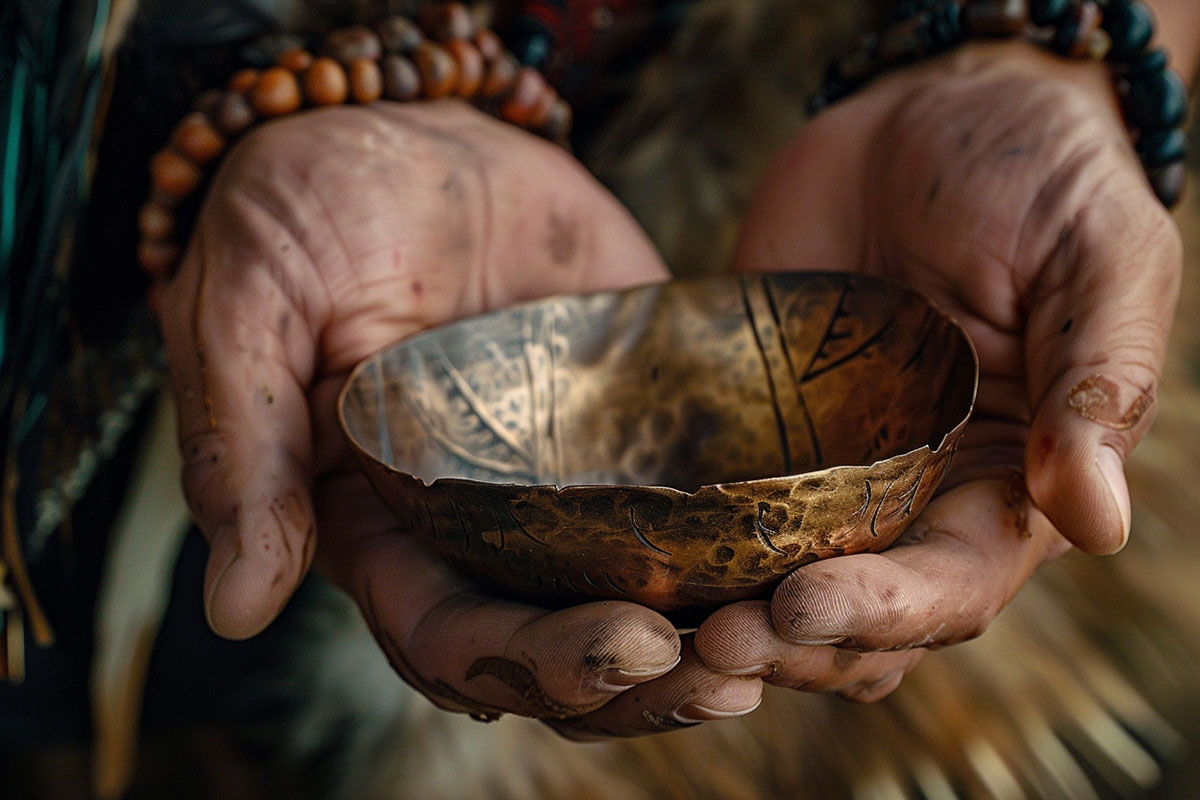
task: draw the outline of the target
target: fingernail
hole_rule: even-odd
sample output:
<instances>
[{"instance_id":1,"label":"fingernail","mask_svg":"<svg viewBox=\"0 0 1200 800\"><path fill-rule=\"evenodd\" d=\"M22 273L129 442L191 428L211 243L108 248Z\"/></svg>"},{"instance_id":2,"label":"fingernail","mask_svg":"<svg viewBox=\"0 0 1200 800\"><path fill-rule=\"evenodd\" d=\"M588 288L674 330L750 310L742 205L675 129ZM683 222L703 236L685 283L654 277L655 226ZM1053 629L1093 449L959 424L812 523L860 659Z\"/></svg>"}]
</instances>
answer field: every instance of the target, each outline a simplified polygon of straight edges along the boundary
<instances>
[{"instance_id":1,"label":"fingernail","mask_svg":"<svg viewBox=\"0 0 1200 800\"><path fill-rule=\"evenodd\" d=\"M1112 447L1103 446L1096 457L1096 465L1109 489L1111 495L1118 509L1121 518L1122 528L1122 536L1118 550L1124 547L1130 535L1131 525L1131 506L1129 492L1125 477L1123 462L1120 456Z\"/></svg>"},{"instance_id":2,"label":"fingernail","mask_svg":"<svg viewBox=\"0 0 1200 800\"><path fill-rule=\"evenodd\" d=\"M753 705L745 709L730 711L712 709L695 703L686 704L672 713L672 717L677 721L683 724L696 724L704 722L740 717L751 713L761 705L762 699L761 696Z\"/></svg>"},{"instance_id":3,"label":"fingernail","mask_svg":"<svg viewBox=\"0 0 1200 800\"><path fill-rule=\"evenodd\" d=\"M610 668L600 673L597 684L601 690L612 692L619 692L664 675L673 669L681 660L677 656L674 661L667 665L638 669L632 669Z\"/></svg>"},{"instance_id":4,"label":"fingernail","mask_svg":"<svg viewBox=\"0 0 1200 800\"><path fill-rule=\"evenodd\" d=\"M210 628L215 629L212 610L215 597L218 595L223 579L240 555L236 535L236 527L230 523L221 526L213 537L209 557L210 563L209 568L215 576L207 593L204 600L204 608L206 620Z\"/></svg>"},{"instance_id":5,"label":"fingernail","mask_svg":"<svg viewBox=\"0 0 1200 800\"><path fill-rule=\"evenodd\" d=\"M777 670L777 666L773 664L761 664L747 667L714 669L717 672L724 675L742 677L750 676L759 677L766 677L772 675Z\"/></svg>"}]
</instances>

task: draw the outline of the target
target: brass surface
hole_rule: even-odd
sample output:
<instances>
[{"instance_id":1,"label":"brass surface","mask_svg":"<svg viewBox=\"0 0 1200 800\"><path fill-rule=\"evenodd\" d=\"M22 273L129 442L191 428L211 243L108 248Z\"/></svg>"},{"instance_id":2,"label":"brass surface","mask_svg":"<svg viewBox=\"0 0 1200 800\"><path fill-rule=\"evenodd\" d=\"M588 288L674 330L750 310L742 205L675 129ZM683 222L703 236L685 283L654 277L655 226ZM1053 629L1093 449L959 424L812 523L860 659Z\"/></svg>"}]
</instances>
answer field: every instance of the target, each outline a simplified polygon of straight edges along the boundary
<instances>
[{"instance_id":1,"label":"brass surface","mask_svg":"<svg viewBox=\"0 0 1200 800\"><path fill-rule=\"evenodd\" d=\"M391 346L357 366L338 403L343 426L376 490L397 514L463 570L513 595L555 605L599 598L629 599L663 611L698 610L766 593L789 571L820 558L886 549L923 508L949 465L973 403L978 371L974 352L964 332L917 293L890 282L857 275L800 273L765 277L722 276L613 293L550 298L444 326Z\"/></svg>"}]
</instances>

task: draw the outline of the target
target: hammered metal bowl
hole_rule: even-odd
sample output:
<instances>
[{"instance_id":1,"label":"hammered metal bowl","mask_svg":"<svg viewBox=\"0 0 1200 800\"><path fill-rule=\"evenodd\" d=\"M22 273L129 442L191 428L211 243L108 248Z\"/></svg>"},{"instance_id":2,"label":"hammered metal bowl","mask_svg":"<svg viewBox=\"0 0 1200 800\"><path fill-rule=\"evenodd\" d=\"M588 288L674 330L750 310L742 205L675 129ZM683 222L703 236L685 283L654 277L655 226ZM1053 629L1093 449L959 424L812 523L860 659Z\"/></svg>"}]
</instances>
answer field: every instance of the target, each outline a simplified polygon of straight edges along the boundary
<instances>
[{"instance_id":1,"label":"hammered metal bowl","mask_svg":"<svg viewBox=\"0 0 1200 800\"><path fill-rule=\"evenodd\" d=\"M885 549L920 512L946 471L973 404L977 375L976 355L964 332L920 295L894 283L857 275L799 273L766 277L725 276L612 293L549 298L430 330L385 349L357 366L343 391L338 407L343 427L375 488L403 522L429 538L450 561L510 594L553 606L603 597L636 601L662 611L691 612L766 593L788 572L820 558Z\"/></svg>"}]
</instances>

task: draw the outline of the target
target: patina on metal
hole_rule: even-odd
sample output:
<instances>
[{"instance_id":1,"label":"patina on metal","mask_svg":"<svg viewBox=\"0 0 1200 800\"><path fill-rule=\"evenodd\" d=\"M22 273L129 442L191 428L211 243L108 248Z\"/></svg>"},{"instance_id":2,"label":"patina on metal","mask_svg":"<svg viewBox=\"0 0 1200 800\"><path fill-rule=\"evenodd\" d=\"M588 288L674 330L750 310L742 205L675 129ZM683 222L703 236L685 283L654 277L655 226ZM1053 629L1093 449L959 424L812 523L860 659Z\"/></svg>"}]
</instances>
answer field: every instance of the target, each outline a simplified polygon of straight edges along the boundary
<instances>
[{"instance_id":1,"label":"patina on metal","mask_svg":"<svg viewBox=\"0 0 1200 800\"><path fill-rule=\"evenodd\" d=\"M789 571L821 558L885 549L920 512L945 474L972 407L977 379L977 358L963 330L916 292L891 282L860 275L799 273L767 276L726 276L678 282L621 292L551 298L436 328L385 349L356 367L338 403L343 426L376 490L401 518L462 569L512 595L556 605L600 598L627 599L667 612L699 610L766 593Z\"/></svg>"}]
</instances>

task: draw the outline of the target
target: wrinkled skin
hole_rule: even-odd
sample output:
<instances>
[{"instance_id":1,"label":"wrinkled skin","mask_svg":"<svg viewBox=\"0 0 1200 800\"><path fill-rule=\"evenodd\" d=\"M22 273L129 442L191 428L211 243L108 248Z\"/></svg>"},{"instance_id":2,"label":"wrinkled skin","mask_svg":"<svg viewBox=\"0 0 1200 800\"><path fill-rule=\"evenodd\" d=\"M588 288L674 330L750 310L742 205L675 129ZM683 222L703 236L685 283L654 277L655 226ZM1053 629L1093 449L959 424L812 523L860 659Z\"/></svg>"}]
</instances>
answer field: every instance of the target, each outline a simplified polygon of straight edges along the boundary
<instances>
[{"instance_id":1,"label":"wrinkled skin","mask_svg":"<svg viewBox=\"0 0 1200 800\"><path fill-rule=\"evenodd\" d=\"M1119 114L1107 73L1095 65L1062 62L1026 44L977 45L882 81L819 117L796 137L766 181L743 231L737 266L748 271L782 270L801 263L887 275L916 285L965 326L980 353L981 375L976 411L944 490L891 551L826 561L800 569L783 582L771 600L720 609L697 633L697 649L709 665L724 672L766 676L772 683L838 692L864 702L889 694L926 649L977 637L1040 564L1075 545L1091 554L1120 550L1129 534L1130 502L1121 464L1149 426L1181 272L1181 246L1174 224L1149 189ZM827 665L840 657L850 668L833 677Z\"/></svg>"},{"instance_id":2,"label":"wrinkled skin","mask_svg":"<svg viewBox=\"0 0 1200 800\"><path fill-rule=\"evenodd\" d=\"M210 191L180 273L161 297L185 459L185 491L212 548L204 592L208 620L216 632L238 639L256 634L276 615L312 562L355 598L385 653L402 676L444 708L489 716L507 711L547 719L572 738L636 735L746 713L759 703L762 680L870 701L889 693L927 648L976 636L1041 563L1075 544L1094 553L1119 549L1127 531L1128 499L1118 465L1153 416L1135 398L1153 396L1178 283L1180 248L1170 220L1148 191L1102 73L1054 65L1029 47L1005 45L964 48L950 77L947 59L880 81L802 130L760 192L738 254L739 269L860 269L899 277L923 289L965 324L979 348L983 369L977 413L949 483L895 550L810 565L789 576L771 600L728 605L682 641L662 616L631 603L592 603L556 613L494 597L447 568L381 504L357 470L335 420L335 396L353 364L384 345L429 326L539 295L638 285L667 277L660 260L625 211L565 153L457 103L322 110L264 125L229 155ZM1115 500L1102 475L1118 483Z\"/></svg>"}]
</instances>

